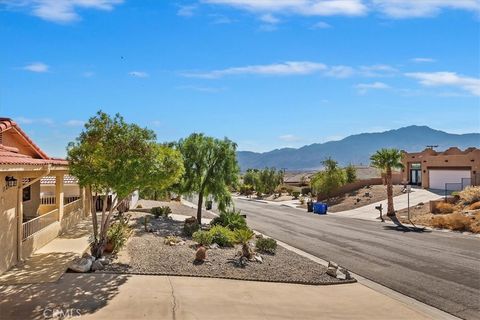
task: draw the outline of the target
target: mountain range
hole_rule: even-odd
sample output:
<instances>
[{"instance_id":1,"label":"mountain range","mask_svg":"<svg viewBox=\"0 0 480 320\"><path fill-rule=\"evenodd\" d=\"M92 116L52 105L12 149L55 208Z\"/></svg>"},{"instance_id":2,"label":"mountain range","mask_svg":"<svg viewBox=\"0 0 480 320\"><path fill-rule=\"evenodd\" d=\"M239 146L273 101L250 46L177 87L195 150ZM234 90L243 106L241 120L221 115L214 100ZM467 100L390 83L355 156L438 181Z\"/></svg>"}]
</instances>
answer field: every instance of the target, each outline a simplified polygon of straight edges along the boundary
<instances>
[{"instance_id":1,"label":"mountain range","mask_svg":"<svg viewBox=\"0 0 480 320\"><path fill-rule=\"evenodd\" d=\"M328 157L332 157L342 165L355 164L369 164L371 155L381 148L395 148L409 152L416 152L424 150L427 145L435 145L438 152L454 146L463 149L470 147L480 147L480 133L453 134L423 126L409 126L393 130L375 133L363 133L349 136L341 140L307 145L300 148L283 148L261 153L246 151L237 151L237 157L241 170L244 171L249 168L257 168L274 167L278 169L284 168L288 171L298 171L313 170L321 168L321 161Z\"/></svg>"}]
</instances>

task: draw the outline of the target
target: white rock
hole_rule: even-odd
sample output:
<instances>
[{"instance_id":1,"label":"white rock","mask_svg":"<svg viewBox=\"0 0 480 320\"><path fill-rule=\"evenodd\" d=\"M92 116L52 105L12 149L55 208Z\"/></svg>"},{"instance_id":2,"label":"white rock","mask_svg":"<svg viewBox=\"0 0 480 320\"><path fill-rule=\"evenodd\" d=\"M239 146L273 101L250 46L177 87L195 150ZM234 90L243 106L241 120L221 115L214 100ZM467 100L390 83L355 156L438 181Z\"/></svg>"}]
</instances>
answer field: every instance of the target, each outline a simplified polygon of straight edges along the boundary
<instances>
[{"instance_id":1,"label":"white rock","mask_svg":"<svg viewBox=\"0 0 480 320\"><path fill-rule=\"evenodd\" d=\"M81 258L81 259L74 262L73 263L69 268L70 269L73 271L81 273L89 272L92 266L92 260L88 258Z\"/></svg>"},{"instance_id":2,"label":"white rock","mask_svg":"<svg viewBox=\"0 0 480 320\"><path fill-rule=\"evenodd\" d=\"M258 255L255 255L254 257L255 261L260 262L258 263L263 263L263 259L262 256Z\"/></svg>"}]
</instances>

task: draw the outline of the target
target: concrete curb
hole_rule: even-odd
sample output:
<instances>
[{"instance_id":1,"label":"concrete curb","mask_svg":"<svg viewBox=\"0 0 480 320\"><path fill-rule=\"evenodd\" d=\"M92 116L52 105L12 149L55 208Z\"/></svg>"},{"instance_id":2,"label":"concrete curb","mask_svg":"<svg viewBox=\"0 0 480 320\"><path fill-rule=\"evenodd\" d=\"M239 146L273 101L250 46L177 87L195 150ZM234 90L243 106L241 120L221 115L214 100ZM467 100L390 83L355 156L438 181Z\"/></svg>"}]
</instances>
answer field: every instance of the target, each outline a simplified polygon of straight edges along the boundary
<instances>
[{"instance_id":1,"label":"concrete curb","mask_svg":"<svg viewBox=\"0 0 480 320\"><path fill-rule=\"evenodd\" d=\"M349 269L350 274L357 280L357 282L373 290L385 295L406 305L435 319L442 320L459 320L462 319L436 308L426 304L408 296L382 285L364 277L352 272ZM278 245L280 245L286 249L294 252L300 255L324 266L328 266L328 261L317 257L306 252L300 249L296 248L276 239ZM197 207L193 204L186 201L184 201L195 208ZM254 200L249 200L237 198L246 201L256 201ZM263 234L254 230L256 234ZM211 211L208 211L211 213L217 215ZM393 225L396 225L392 222L389 222Z\"/></svg>"}]
</instances>

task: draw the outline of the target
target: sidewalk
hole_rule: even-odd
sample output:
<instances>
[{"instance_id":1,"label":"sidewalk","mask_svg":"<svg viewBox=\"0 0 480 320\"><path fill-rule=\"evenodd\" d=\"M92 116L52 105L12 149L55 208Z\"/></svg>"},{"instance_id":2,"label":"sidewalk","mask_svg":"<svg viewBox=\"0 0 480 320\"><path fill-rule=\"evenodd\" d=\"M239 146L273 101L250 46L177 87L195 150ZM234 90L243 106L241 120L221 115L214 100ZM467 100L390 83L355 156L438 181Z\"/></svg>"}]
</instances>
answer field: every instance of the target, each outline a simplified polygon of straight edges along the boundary
<instances>
[{"instance_id":1,"label":"sidewalk","mask_svg":"<svg viewBox=\"0 0 480 320\"><path fill-rule=\"evenodd\" d=\"M359 284L324 286L314 286L201 278L133 275L85 274L66 274L56 283L47 283L25 287L23 291L18 285L15 289L6 290L0 287L0 295L5 298L0 301L0 314L7 319L43 319L44 315L51 316L53 312L71 313L76 316L80 315L85 319L197 319L201 320L228 319L312 319L433 319L404 304Z\"/></svg>"},{"instance_id":2,"label":"sidewalk","mask_svg":"<svg viewBox=\"0 0 480 320\"><path fill-rule=\"evenodd\" d=\"M73 229L66 233L59 236L38 250L21 265L15 266L0 276L0 285L27 284L53 282L57 281L64 273L68 268L69 264L73 261L75 257L82 255L87 249L89 245L89 236L92 230L90 217L82 221Z\"/></svg>"}]
</instances>

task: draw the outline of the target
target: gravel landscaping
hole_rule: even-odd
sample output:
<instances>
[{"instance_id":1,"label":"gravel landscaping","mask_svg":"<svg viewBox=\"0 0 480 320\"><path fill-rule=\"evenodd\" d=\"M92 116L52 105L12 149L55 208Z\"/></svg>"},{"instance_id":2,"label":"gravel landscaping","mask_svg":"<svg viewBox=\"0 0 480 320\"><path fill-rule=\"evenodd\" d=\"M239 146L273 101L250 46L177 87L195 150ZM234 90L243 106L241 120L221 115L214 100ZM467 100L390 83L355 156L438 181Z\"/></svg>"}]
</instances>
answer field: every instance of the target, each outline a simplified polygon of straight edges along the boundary
<instances>
[{"instance_id":1,"label":"gravel landscaping","mask_svg":"<svg viewBox=\"0 0 480 320\"><path fill-rule=\"evenodd\" d=\"M240 244L232 248L211 248L207 250L207 260L200 264L194 263L196 248L196 243L189 238L182 237L183 222L175 221L169 218L162 217L149 221L154 232L145 232L141 222L146 213L140 212L131 212L135 232L123 250L119 252L118 257L101 272L110 273L122 273L209 277L248 280L309 284L321 285L352 282L356 280L341 280L326 274L327 268L278 245L276 255L260 254L264 262L251 261L243 268L234 265L233 259L241 248ZM183 241L178 245L172 246L164 243L167 236L177 236ZM253 247L254 239L251 244Z\"/></svg>"}]
</instances>

